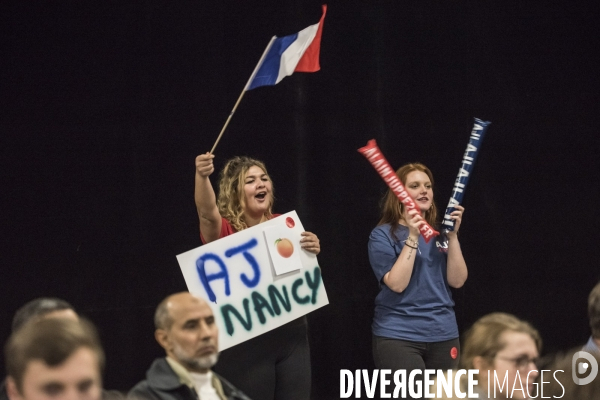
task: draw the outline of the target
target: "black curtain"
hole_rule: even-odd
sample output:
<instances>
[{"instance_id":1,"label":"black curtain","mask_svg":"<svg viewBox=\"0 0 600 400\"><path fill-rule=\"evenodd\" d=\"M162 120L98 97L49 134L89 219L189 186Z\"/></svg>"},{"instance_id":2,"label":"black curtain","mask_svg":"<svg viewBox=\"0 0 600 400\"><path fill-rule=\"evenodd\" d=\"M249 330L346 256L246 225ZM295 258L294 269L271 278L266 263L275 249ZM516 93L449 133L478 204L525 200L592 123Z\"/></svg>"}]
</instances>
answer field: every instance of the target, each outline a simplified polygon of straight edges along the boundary
<instances>
[{"instance_id":1,"label":"black curtain","mask_svg":"<svg viewBox=\"0 0 600 400\"><path fill-rule=\"evenodd\" d=\"M377 284L367 259L366 244L370 230L378 223L378 204L385 190L382 180L356 150L374 137L394 168L411 161L425 162L434 172L436 205L445 209L475 117L492 121L466 192L461 241L470 275L465 287L454 292L460 332L481 316L492 311L508 311L531 322L541 331L547 353L584 343L588 335L586 296L600 277L600 269L592 258L598 221L599 171L598 70L598 6L555 1L542 3L467 1L331 1L325 22L319 73L291 75L276 86L248 91L216 151L217 170L233 155L248 155L264 160L276 186L276 212L298 211L305 227L319 235L323 247L319 259L330 305L309 315L315 399L338 398L339 369L372 369L370 325ZM193 195L194 156L209 150L271 35L288 35L319 21L320 1L225 1L211 2L4 1L0 5L0 178L1 201L0 338L7 339L14 310L39 295L63 297L98 325L107 354L106 388L126 390L142 378L152 359L163 354L153 338L152 314L159 301L170 293L187 289L174 256L200 245Z\"/></svg>"}]
</instances>

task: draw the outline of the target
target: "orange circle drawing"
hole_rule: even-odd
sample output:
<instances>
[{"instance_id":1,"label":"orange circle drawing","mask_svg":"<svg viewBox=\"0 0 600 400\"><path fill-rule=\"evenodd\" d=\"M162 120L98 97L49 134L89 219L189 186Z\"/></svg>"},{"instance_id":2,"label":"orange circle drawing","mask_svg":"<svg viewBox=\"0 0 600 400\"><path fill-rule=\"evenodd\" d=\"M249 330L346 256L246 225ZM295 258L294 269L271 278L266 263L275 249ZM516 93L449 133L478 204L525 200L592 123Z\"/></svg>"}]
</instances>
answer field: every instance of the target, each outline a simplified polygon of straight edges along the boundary
<instances>
[{"instance_id":1,"label":"orange circle drawing","mask_svg":"<svg viewBox=\"0 0 600 400\"><path fill-rule=\"evenodd\" d=\"M282 238L284 239L277 239L275 242L276 247L278 252L281 256L285 258L289 258L293 253L293 251L294 251L292 242L288 239L286 238Z\"/></svg>"}]
</instances>

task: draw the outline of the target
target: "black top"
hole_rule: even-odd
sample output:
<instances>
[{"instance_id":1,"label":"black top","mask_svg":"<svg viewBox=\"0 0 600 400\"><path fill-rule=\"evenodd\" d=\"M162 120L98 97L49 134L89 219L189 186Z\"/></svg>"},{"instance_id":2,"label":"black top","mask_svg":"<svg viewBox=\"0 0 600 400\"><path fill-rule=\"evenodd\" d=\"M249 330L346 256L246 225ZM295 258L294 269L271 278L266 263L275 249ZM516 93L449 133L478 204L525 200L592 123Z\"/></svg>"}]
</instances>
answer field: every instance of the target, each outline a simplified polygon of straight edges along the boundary
<instances>
[{"instance_id":1,"label":"black top","mask_svg":"<svg viewBox=\"0 0 600 400\"><path fill-rule=\"evenodd\" d=\"M3 380L0 384L0 400L8 400L8 397L6 389L6 380Z\"/></svg>"}]
</instances>

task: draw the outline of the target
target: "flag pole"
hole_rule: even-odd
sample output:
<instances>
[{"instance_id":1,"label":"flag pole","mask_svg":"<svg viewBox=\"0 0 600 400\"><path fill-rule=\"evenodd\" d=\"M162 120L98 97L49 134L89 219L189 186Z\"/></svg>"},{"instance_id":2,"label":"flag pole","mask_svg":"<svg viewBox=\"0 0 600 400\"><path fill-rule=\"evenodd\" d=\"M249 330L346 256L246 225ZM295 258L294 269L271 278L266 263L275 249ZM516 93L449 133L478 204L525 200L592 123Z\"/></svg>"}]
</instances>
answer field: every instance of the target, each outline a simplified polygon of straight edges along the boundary
<instances>
[{"instance_id":1,"label":"flag pole","mask_svg":"<svg viewBox=\"0 0 600 400\"><path fill-rule=\"evenodd\" d=\"M261 57L244 88L227 119L211 150L209 154L213 153L222 136L230 121L237 108L249 86L258 71L258 70L277 36L273 36L268 44Z\"/></svg>"}]
</instances>

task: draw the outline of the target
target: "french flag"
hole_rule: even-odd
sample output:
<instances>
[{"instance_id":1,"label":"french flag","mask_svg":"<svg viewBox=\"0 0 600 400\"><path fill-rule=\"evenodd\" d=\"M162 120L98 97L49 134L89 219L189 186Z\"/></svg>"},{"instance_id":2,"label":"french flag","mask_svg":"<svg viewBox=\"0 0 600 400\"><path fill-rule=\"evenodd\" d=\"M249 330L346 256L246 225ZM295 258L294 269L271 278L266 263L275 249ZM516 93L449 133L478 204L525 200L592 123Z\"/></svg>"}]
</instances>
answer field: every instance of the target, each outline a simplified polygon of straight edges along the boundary
<instances>
[{"instance_id":1,"label":"french flag","mask_svg":"<svg viewBox=\"0 0 600 400\"><path fill-rule=\"evenodd\" d=\"M319 58L321 37L327 6L323 4L322 9L322 14L319 23L310 26L295 34L279 38L275 37L272 38L246 86L246 91L263 86L274 85L278 83L285 77L290 75L295 72L315 72L320 70Z\"/></svg>"}]
</instances>

